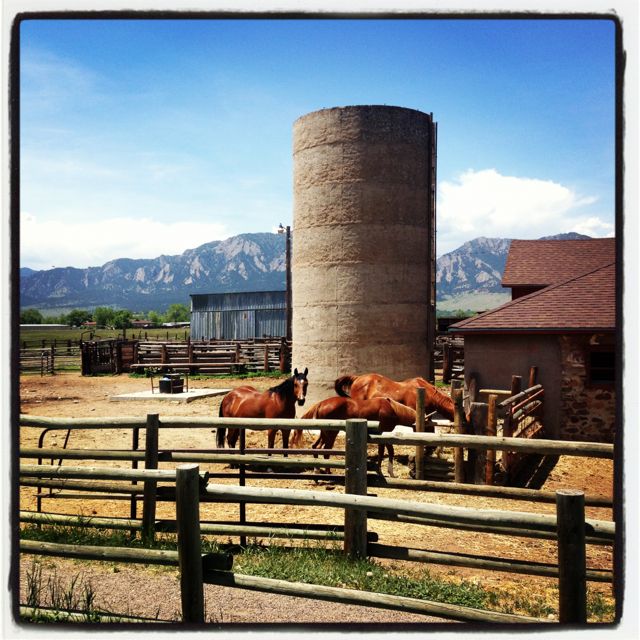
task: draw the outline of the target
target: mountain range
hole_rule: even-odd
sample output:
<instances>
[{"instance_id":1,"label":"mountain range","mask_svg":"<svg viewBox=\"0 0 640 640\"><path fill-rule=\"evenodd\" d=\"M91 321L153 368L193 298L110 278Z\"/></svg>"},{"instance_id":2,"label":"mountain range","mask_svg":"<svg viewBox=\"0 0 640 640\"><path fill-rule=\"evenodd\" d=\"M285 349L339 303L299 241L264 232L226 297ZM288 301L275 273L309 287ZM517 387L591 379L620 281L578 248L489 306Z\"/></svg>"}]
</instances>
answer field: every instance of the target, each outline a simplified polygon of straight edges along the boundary
<instances>
[{"instance_id":1,"label":"mountain range","mask_svg":"<svg viewBox=\"0 0 640 640\"><path fill-rule=\"evenodd\" d=\"M99 267L79 268L70 267L36 271L27 267L20 268L20 308L38 308L42 313L79 308L91 309L99 306L108 306L136 311L163 310L171 303L189 304L189 294L200 293L280 290L285 289L285 237L272 233L249 233L207 243L173 256L162 255L153 259L122 258L110 261ZM437 259L436 289L438 310L481 310L497 306L510 298L509 292L501 287L501 279L510 245L511 239L481 237L464 243L461 247ZM573 233L547 237L544 239L572 239L589 237Z\"/></svg>"}]
</instances>

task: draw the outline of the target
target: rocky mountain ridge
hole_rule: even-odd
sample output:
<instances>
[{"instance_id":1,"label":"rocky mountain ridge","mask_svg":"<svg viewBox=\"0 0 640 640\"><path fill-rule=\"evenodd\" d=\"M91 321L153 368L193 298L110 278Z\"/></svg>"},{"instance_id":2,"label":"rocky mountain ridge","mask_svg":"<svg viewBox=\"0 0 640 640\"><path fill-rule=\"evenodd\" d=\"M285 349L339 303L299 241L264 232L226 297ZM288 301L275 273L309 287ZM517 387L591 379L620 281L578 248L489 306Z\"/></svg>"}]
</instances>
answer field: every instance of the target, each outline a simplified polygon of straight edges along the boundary
<instances>
[{"instance_id":1,"label":"rocky mountain ridge","mask_svg":"<svg viewBox=\"0 0 640 640\"><path fill-rule=\"evenodd\" d=\"M285 237L274 233L251 233L231 237L225 240L209 242L174 256L162 255L153 259L122 258L110 261L101 266L82 269L71 267L34 271L26 267L20 268L20 308L37 308L43 311L54 308L94 308L98 306L111 306L135 311L162 310L172 303L189 304L189 294L201 293L279 290L285 289ZM511 239L481 237L464 243L461 247L437 259L436 287L438 303L454 304L457 299L481 295L508 294L500 285ZM588 238L577 234L563 234L545 239Z\"/></svg>"}]
</instances>

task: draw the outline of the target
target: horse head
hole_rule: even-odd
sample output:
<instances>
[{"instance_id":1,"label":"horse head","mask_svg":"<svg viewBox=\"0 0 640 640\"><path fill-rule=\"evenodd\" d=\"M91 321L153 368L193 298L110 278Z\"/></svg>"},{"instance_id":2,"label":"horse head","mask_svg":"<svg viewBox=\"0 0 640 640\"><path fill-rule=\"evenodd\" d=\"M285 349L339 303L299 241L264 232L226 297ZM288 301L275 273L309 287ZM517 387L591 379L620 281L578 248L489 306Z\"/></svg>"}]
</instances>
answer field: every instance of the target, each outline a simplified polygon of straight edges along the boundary
<instances>
[{"instance_id":1,"label":"horse head","mask_svg":"<svg viewBox=\"0 0 640 640\"><path fill-rule=\"evenodd\" d=\"M303 406L305 402L308 383L307 377L308 371L306 367L303 373L299 373L297 368L294 369L293 382L294 397L299 406Z\"/></svg>"}]
</instances>

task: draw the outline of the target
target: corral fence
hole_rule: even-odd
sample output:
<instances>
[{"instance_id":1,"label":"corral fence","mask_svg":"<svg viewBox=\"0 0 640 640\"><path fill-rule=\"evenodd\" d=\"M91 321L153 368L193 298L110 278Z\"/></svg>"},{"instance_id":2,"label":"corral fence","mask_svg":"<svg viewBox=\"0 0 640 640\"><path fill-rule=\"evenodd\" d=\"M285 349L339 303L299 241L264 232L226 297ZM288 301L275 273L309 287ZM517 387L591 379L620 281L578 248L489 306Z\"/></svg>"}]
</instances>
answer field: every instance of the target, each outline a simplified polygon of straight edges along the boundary
<instances>
[{"instance_id":1,"label":"corral fence","mask_svg":"<svg viewBox=\"0 0 640 640\"><path fill-rule=\"evenodd\" d=\"M464 338L460 337L454 337L445 334L441 334L436 337L433 353L434 369L438 369L442 371L442 380L445 384L449 384L453 379L461 379L464 374Z\"/></svg>"},{"instance_id":2,"label":"corral fence","mask_svg":"<svg viewBox=\"0 0 640 640\"><path fill-rule=\"evenodd\" d=\"M39 372L41 376L54 374L55 370L74 368L78 366L80 359L80 346L69 339L68 341L57 341L57 343L44 346L22 347L19 353L19 363L20 373L34 373Z\"/></svg>"},{"instance_id":3,"label":"corral fence","mask_svg":"<svg viewBox=\"0 0 640 640\"><path fill-rule=\"evenodd\" d=\"M543 417L544 403L544 388L537 381L538 368L532 365L529 372L528 387L522 391L522 376L512 375L510 389L480 389L474 372L468 374L466 382L452 380L452 395L456 414L451 428L457 433L479 436L494 436L499 434L505 437L526 440L545 438ZM492 484L523 485L532 480L540 462L540 454L523 451L503 451L500 460L496 460L496 451L477 452L469 451L467 462L462 462L463 451L457 451L455 463L455 476L457 481ZM487 402L479 402L480 398L484 398Z\"/></svg>"},{"instance_id":4,"label":"corral fence","mask_svg":"<svg viewBox=\"0 0 640 640\"><path fill-rule=\"evenodd\" d=\"M291 342L283 338L265 338L233 341L214 340L196 341L189 341L182 343L138 342L134 361L129 368L133 371L157 369L163 372L206 373L217 373L234 374L255 371L278 371L283 374L290 370L291 362Z\"/></svg>"},{"instance_id":5,"label":"corral fence","mask_svg":"<svg viewBox=\"0 0 640 640\"><path fill-rule=\"evenodd\" d=\"M243 486L250 474L245 475L239 486L209 484L212 474L192 475L188 512L197 514L200 502L222 502L303 505L344 509L344 527L340 531L346 553L359 557L381 557L556 577L560 584L560 622L585 621L586 601L584 586L587 580L612 581L612 571L586 568L584 544L612 544L615 536L615 523L584 518L584 505L604 503L574 492L546 495L541 492L511 488L456 485L455 493L470 493L557 502L557 516L518 512L504 512L366 496L371 483L366 464L367 443L407 444L420 447L445 446L514 451L529 450L534 446L563 455L613 456L612 446L587 443L578 451L573 443L420 433L388 435L375 434L376 424L358 420L342 421L319 421L313 426L346 431L345 463L329 462L334 468L344 466L345 496L293 489L265 489ZM221 426L265 430L276 425L294 428L307 421L176 418L160 421L155 414L142 421L120 419L108 421L111 428L146 428L146 451L105 451L46 449L21 449L21 458L38 458L39 465L21 465L21 485L26 486L73 491L80 497L96 491L111 498L118 492L127 500L134 494L143 498L143 518L82 518L33 512L20 512L22 522L62 522L84 526L131 529L152 538L156 531L178 531L178 540L188 538L191 560L183 560L181 583L186 590L184 621L203 621L200 608L190 609L199 598L202 581L245 588L421 612L457 620L517 622L537 622L541 621L433 603L310 585L284 583L234 574L226 569L209 570L195 543L205 534L289 537L289 531L271 523L237 524L201 521L199 515L191 515L189 525L180 524L184 510L178 509L175 522L155 519L156 500L181 501L179 488L157 486L178 471L157 470L158 461L184 462L231 462L243 466L326 467L327 460L295 460L291 449L287 458L224 453L176 452L158 450L158 427L185 428ZM368 530L368 520L383 519L464 530L558 540L559 566L515 560L433 552L403 547L377 544L376 534ZM50 429L103 428L103 419L59 420L22 416L20 425ZM130 460L136 465L144 459L146 470L58 466L54 460L81 458L91 460ZM415 490L441 490L440 486L453 484L381 478L380 486L403 486ZM320 529L299 525L291 537L326 539L336 527ZM114 479L132 481L126 490L112 484ZM51 455L53 464L40 464Z\"/></svg>"},{"instance_id":6,"label":"corral fence","mask_svg":"<svg viewBox=\"0 0 640 640\"><path fill-rule=\"evenodd\" d=\"M53 374L59 369L80 368L82 375L111 374L152 371L197 374L225 374L230 375L250 372L269 371L288 372L291 365L291 342L281 338L268 338L234 341L210 340L205 341L150 339L128 338L100 338L92 336L87 340L41 340L42 344L29 344L23 340L19 354L20 372L38 372L42 375Z\"/></svg>"}]
</instances>

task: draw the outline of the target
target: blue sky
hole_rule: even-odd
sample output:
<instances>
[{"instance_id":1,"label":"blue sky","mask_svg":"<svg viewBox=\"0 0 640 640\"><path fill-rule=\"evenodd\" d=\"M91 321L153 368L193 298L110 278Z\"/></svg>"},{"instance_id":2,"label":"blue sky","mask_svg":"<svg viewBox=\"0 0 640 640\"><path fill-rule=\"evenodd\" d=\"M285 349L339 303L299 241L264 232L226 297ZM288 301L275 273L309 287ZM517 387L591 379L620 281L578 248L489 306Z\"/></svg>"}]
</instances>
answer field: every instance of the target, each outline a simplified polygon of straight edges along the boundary
<instances>
[{"instance_id":1,"label":"blue sky","mask_svg":"<svg viewBox=\"0 0 640 640\"><path fill-rule=\"evenodd\" d=\"M357 104L387 104L432 112L438 124L438 169L437 250L439 256L478 236L532 238L575 230L600 238L614 233L615 155L615 27L609 20L441 20L330 20L25 20L20 30L21 140L21 267L97 266L117 257L145 258L180 253L203 243L245 232L269 231L292 222L292 129L295 119L316 109Z\"/></svg>"}]
</instances>

